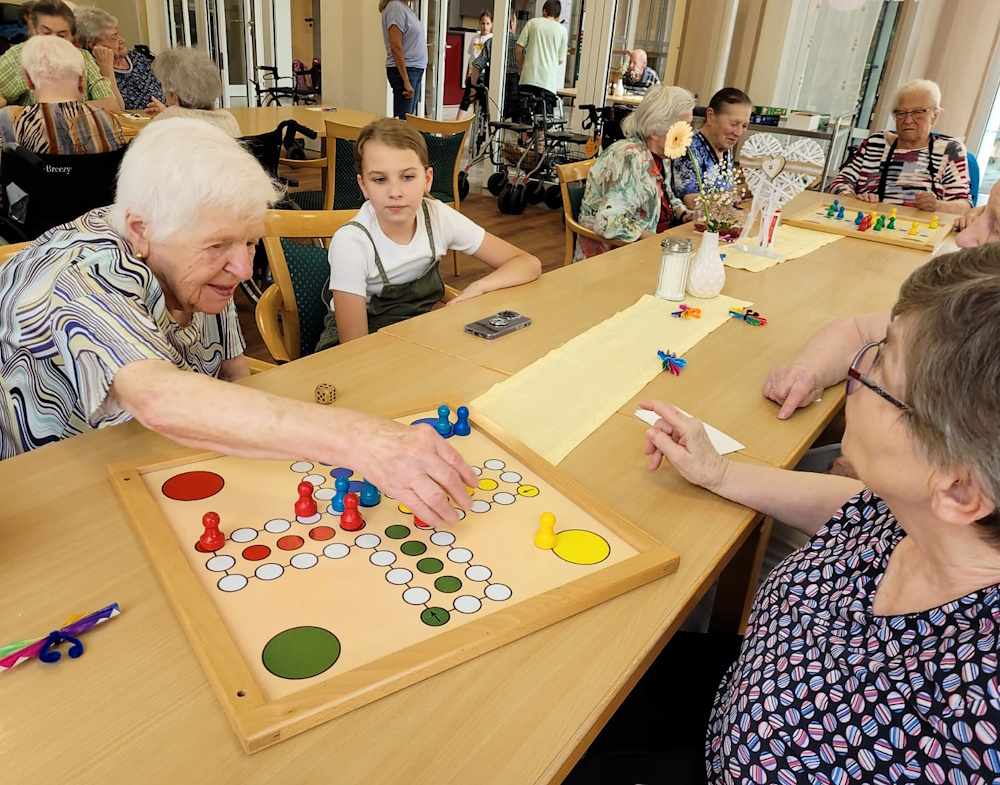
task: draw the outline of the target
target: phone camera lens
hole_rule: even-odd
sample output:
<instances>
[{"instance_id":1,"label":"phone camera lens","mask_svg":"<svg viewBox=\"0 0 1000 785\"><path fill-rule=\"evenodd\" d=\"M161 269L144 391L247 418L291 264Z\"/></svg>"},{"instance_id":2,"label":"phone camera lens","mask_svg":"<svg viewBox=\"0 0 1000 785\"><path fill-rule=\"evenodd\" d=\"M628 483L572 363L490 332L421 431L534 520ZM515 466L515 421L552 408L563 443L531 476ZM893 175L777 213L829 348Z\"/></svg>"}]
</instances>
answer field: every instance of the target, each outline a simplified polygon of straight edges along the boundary
<instances>
[{"instance_id":1,"label":"phone camera lens","mask_svg":"<svg viewBox=\"0 0 1000 785\"><path fill-rule=\"evenodd\" d=\"M494 327L503 327L507 325L507 319L500 316L496 316L490 319L490 325Z\"/></svg>"},{"instance_id":2,"label":"phone camera lens","mask_svg":"<svg viewBox=\"0 0 1000 785\"><path fill-rule=\"evenodd\" d=\"M516 318L520 315L516 312L507 310L507 311L498 312L497 316L506 319L511 319Z\"/></svg>"}]
</instances>

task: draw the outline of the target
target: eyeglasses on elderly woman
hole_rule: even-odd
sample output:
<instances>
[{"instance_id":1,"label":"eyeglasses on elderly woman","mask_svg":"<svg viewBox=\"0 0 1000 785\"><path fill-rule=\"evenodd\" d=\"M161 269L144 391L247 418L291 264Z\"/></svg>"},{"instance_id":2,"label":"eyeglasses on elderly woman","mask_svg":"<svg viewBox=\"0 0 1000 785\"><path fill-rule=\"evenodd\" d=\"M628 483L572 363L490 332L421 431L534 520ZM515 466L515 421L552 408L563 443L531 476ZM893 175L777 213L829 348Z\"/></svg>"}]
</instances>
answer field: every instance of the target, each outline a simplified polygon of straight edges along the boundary
<instances>
[{"instance_id":1,"label":"eyeglasses on elderly woman","mask_svg":"<svg viewBox=\"0 0 1000 785\"><path fill-rule=\"evenodd\" d=\"M869 376L873 369L878 366L881 358L881 349L886 341L882 340L878 342L871 342L862 347L856 356L848 371L846 385L846 394L850 395L857 391L863 385L905 413L912 411L909 406L898 399L872 380Z\"/></svg>"}]
</instances>

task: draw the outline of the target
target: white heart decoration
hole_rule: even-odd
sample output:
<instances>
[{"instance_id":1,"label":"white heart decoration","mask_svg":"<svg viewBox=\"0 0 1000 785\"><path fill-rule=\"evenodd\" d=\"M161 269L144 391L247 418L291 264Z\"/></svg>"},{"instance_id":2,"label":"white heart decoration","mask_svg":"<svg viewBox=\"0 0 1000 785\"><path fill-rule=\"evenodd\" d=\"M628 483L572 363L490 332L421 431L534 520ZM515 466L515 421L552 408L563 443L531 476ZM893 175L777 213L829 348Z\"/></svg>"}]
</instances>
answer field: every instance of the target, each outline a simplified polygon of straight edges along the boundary
<instances>
[{"instance_id":1,"label":"white heart decoration","mask_svg":"<svg viewBox=\"0 0 1000 785\"><path fill-rule=\"evenodd\" d=\"M778 156L773 158L769 158L761 162L761 169L769 180L773 181L778 174L784 169L787 160L782 156Z\"/></svg>"}]
</instances>

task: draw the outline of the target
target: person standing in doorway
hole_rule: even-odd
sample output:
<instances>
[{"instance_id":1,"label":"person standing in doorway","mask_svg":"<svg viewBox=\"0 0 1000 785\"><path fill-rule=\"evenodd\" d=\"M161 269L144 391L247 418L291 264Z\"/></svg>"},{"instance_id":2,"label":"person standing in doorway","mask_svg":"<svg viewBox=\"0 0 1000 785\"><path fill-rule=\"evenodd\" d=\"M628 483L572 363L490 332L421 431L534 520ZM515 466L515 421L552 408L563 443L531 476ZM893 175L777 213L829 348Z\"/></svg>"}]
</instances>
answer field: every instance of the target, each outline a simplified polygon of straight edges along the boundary
<instances>
[{"instance_id":1,"label":"person standing in doorway","mask_svg":"<svg viewBox=\"0 0 1000 785\"><path fill-rule=\"evenodd\" d=\"M393 115L403 121L407 113L416 114L421 84L428 60L425 30L419 19L404 0L380 0L378 8L381 15L383 38L387 54L386 67L388 80L393 91Z\"/></svg>"},{"instance_id":2,"label":"person standing in doorway","mask_svg":"<svg viewBox=\"0 0 1000 785\"><path fill-rule=\"evenodd\" d=\"M561 10L561 0L546 0L542 9L542 16L528 21L523 30L516 46L516 54L520 75L520 93L543 99L547 114L552 114L557 100L556 92L563 86L568 39L567 29L559 21Z\"/></svg>"}]
</instances>

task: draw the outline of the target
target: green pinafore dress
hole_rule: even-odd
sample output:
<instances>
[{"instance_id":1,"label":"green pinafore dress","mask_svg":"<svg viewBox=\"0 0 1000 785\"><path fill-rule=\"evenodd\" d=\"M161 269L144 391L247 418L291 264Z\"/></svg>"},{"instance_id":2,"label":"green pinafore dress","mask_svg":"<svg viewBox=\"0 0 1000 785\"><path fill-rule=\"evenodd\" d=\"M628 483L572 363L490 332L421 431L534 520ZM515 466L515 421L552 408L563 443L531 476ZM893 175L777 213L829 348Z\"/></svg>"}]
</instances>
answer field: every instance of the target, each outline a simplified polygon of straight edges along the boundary
<instances>
[{"instance_id":1,"label":"green pinafore dress","mask_svg":"<svg viewBox=\"0 0 1000 785\"><path fill-rule=\"evenodd\" d=\"M348 222L344 226L354 226L361 230L371 241L376 265L383 284L382 292L372 296L367 305L369 333L404 320L427 312L444 296L445 288L440 272L429 212L425 200L421 204L427 235L429 240L431 261L423 273L411 282L395 284L389 282L373 238L365 226L355 221ZM328 284L323 291L323 300L328 309L323 330L315 351L327 349L338 344L339 340L334 312L330 308L333 298Z\"/></svg>"}]
</instances>

